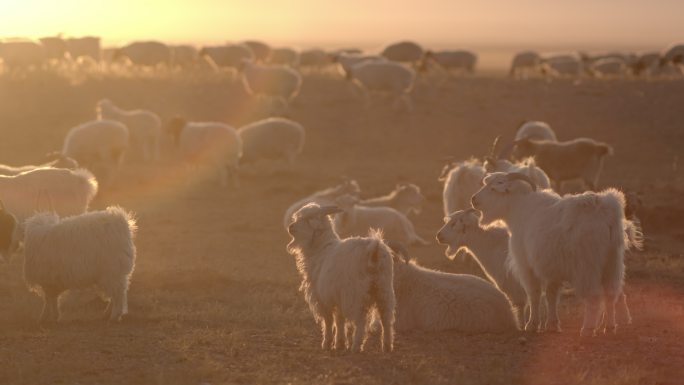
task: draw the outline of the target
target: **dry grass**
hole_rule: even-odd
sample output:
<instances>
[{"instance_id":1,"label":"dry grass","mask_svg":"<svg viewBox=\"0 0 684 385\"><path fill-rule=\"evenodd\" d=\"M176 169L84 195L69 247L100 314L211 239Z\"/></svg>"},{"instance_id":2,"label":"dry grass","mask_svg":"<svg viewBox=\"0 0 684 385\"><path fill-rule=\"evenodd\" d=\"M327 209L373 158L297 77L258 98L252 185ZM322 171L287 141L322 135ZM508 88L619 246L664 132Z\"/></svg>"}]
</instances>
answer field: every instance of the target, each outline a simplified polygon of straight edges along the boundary
<instances>
[{"instance_id":1,"label":"dry grass","mask_svg":"<svg viewBox=\"0 0 684 385\"><path fill-rule=\"evenodd\" d=\"M140 229L137 241L139 255L130 293L130 315L119 325L105 325L97 320L104 305L99 301L67 310L64 323L45 329L34 324L40 311L40 299L27 292L21 280L20 258L0 268L0 384L66 383L196 384L239 383L346 384L369 383L548 384L680 384L684 370L684 311L682 299L684 292L682 170L672 170L673 157L684 149L683 108L684 82L628 81L545 82L540 80L518 82L494 78L454 78L436 89L421 81L414 93L416 109L413 115L391 111L390 104L380 100L368 111L347 93L343 82L329 75L307 75L302 93L293 106L292 116L307 128L307 146L293 172L246 176L239 191L224 190L190 177L167 159L154 166L127 165L114 189L98 199L96 207L117 203L138 213ZM649 237L648 252L630 256L627 290L635 321L616 335L584 339L578 337L581 307L571 296L563 301L561 317L565 330L562 334L526 335L398 334L394 354L379 354L376 338L370 340L367 352L359 355L331 354L319 350L320 335L298 290L298 279L292 258L284 251L288 238L281 225L283 212L290 203L314 190L336 183L340 174L357 178L368 197L386 192L400 180L418 182L428 197L427 208L415 221L419 234L430 240L441 225L441 193L437 179L443 155L467 156L485 154L494 135L512 138L516 123L525 118L550 121L561 139L587 135L614 145L617 154L607 162L602 184L641 190L645 195L644 229ZM222 120L237 126L258 118L258 107L228 77L188 78L181 76L90 76L75 82L48 73L19 81L0 77L0 162L17 164L33 162L44 153L59 147L67 129L94 116L94 102L105 95L124 107L145 107L159 112L165 119L180 113L193 119ZM412 250L423 265L448 271L469 270L445 259L441 247L434 245Z\"/></svg>"}]
</instances>

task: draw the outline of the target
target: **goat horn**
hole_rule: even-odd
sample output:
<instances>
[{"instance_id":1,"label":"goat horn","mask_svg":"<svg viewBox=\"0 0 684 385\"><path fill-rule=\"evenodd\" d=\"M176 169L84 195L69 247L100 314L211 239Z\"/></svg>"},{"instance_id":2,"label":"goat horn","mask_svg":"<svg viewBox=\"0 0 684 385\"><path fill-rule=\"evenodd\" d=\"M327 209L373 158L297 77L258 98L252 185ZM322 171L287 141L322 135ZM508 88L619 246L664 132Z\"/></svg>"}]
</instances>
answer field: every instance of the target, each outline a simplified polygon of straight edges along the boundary
<instances>
[{"instance_id":1,"label":"goat horn","mask_svg":"<svg viewBox=\"0 0 684 385\"><path fill-rule=\"evenodd\" d=\"M488 157L494 158L496 153L496 150L499 144L501 139L501 135L498 135L494 140L489 152Z\"/></svg>"},{"instance_id":2,"label":"goat horn","mask_svg":"<svg viewBox=\"0 0 684 385\"><path fill-rule=\"evenodd\" d=\"M531 187L533 191L537 191L537 187L535 183L531 178L524 174L516 172L512 173L510 173L506 175L506 179L509 181L521 180L528 183Z\"/></svg>"}]
</instances>

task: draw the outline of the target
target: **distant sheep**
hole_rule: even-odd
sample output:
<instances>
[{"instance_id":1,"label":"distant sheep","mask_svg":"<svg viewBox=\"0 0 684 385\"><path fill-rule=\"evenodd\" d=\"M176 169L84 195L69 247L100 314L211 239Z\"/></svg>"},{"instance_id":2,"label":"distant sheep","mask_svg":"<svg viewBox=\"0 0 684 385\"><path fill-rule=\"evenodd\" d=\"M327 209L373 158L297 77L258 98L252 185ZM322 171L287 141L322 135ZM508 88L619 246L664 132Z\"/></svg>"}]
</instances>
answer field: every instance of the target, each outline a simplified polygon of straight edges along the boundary
<instances>
[{"instance_id":1,"label":"distant sheep","mask_svg":"<svg viewBox=\"0 0 684 385\"><path fill-rule=\"evenodd\" d=\"M396 315L395 330L400 331L440 331L451 330L468 333L502 333L519 331L519 325L509 302L505 295L490 283L476 276L463 274L451 274L422 267L409 258L404 247L398 247L396 242L387 242L394 252L394 286L396 301Z\"/></svg>"},{"instance_id":2,"label":"distant sheep","mask_svg":"<svg viewBox=\"0 0 684 385\"><path fill-rule=\"evenodd\" d=\"M672 63L676 63L683 64L681 60L684 60L684 44L677 44L668 48L662 56L663 61Z\"/></svg>"},{"instance_id":3,"label":"distant sheep","mask_svg":"<svg viewBox=\"0 0 684 385\"><path fill-rule=\"evenodd\" d=\"M219 68L228 68L239 69L242 65L243 61L254 61L254 54L250 48L243 44L232 44L234 45L212 46L203 47L199 52L199 56L204 57L209 57Z\"/></svg>"},{"instance_id":4,"label":"distant sheep","mask_svg":"<svg viewBox=\"0 0 684 385\"><path fill-rule=\"evenodd\" d=\"M616 329L615 305L622 292L624 276L624 251L626 246L624 208L624 197L620 192L611 189L600 193L589 192L578 195L568 195L561 197L549 190L537 191L536 185L526 176L516 173L492 173L485 178L484 185L472 198L473 207L482 212L482 223L487 224L499 220L505 223L510 233L509 250L512 269L527 293L531 313L525 329L542 331L549 327L560 332L557 307L563 282L568 282L574 287L577 297L585 303L585 311L581 335L587 335L597 332L600 316L605 309L608 330ZM548 324L542 324L539 312L540 296L545 291L548 304Z\"/></svg>"},{"instance_id":5,"label":"distant sheep","mask_svg":"<svg viewBox=\"0 0 684 385\"><path fill-rule=\"evenodd\" d=\"M580 77L586 74L586 67L583 61L578 57L574 55L558 55L542 59L541 68L542 73L551 77Z\"/></svg>"},{"instance_id":6,"label":"distant sheep","mask_svg":"<svg viewBox=\"0 0 684 385\"><path fill-rule=\"evenodd\" d=\"M304 68L309 68L311 69L320 70L324 68L332 62L330 57L324 50L320 49L308 49L310 50L305 50L300 53L299 67Z\"/></svg>"},{"instance_id":7,"label":"distant sheep","mask_svg":"<svg viewBox=\"0 0 684 385\"><path fill-rule=\"evenodd\" d=\"M102 59L101 46L101 42L99 37L85 36L87 37L75 38L70 38L66 39L67 50L72 60L76 60L82 58L90 58L99 63Z\"/></svg>"},{"instance_id":8,"label":"distant sheep","mask_svg":"<svg viewBox=\"0 0 684 385\"><path fill-rule=\"evenodd\" d=\"M425 52L423 48L417 43L409 41L399 41L401 42L394 43L387 46L382 50L381 55L387 59L394 62L407 63L417 66L424 58Z\"/></svg>"},{"instance_id":9,"label":"distant sheep","mask_svg":"<svg viewBox=\"0 0 684 385\"><path fill-rule=\"evenodd\" d=\"M134 65L144 67L154 67L160 65L165 65L170 67L172 65L173 54L172 49L168 46L166 44L154 41L145 41L143 42L135 42L120 48L115 51L113 55L113 61L118 61L122 59L128 59Z\"/></svg>"},{"instance_id":10,"label":"distant sheep","mask_svg":"<svg viewBox=\"0 0 684 385\"><path fill-rule=\"evenodd\" d=\"M108 99L102 99L97 104L97 115L98 119L106 119L115 120L125 124L129 132L130 148L145 161L159 160L159 145L161 133L161 121L158 115L150 111L138 109L132 110L125 110L118 107Z\"/></svg>"},{"instance_id":11,"label":"distant sheep","mask_svg":"<svg viewBox=\"0 0 684 385\"><path fill-rule=\"evenodd\" d=\"M287 66L293 68L297 68L300 64L300 54L295 50L291 48L283 47L281 48L272 48L269 56L268 63L272 65L283 66Z\"/></svg>"},{"instance_id":12,"label":"distant sheep","mask_svg":"<svg viewBox=\"0 0 684 385\"><path fill-rule=\"evenodd\" d=\"M110 185L122 162L129 145L129 135L128 128L120 122L112 120L96 120L84 123L69 130L62 149L62 154L76 160L80 166L87 168L93 172L102 186Z\"/></svg>"},{"instance_id":13,"label":"distant sheep","mask_svg":"<svg viewBox=\"0 0 684 385\"><path fill-rule=\"evenodd\" d=\"M242 141L243 149L243 154L241 159L241 163L248 163L268 159L278 159L286 161L288 165L292 165L297 157L301 152L303 148L305 140L305 131L303 126L298 123L288 119L282 118L270 118L251 123L238 129L238 133Z\"/></svg>"},{"instance_id":14,"label":"distant sheep","mask_svg":"<svg viewBox=\"0 0 684 385\"><path fill-rule=\"evenodd\" d=\"M347 180L336 186L319 191L299 200L290 206L284 214L283 223L285 230L289 226L293 219L294 213L309 203L315 203L321 206L327 206L334 205L338 197L345 195L350 195L356 197L358 197L360 193L360 188L358 184L355 180Z\"/></svg>"},{"instance_id":15,"label":"distant sheep","mask_svg":"<svg viewBox=\"0 0 684 385\"><path fill-rule=\"evenodd\" d=\"M60 315L57 298L65 291L71 289L84 289L95 285L110 301L105 312L105 317L110 321L119 321L128 311L127 292L135 264L136 250L133 240L137 226L132 215L118 207L110 207L105 210L92 212L60 219L56 213L40 213L26 220L25 243L24 278L27 285L44 298L44 306L40 322L58 322Z\"/></svg>"},{"instance_id":16,"label":"distant sheep","mask_svg":"<svg viewBox=\"0 0 684 385\"><path fill-rule=\"evenodd\" d=\"M451 71L456 70L471 74L475 73L475 68L477 61L477 55L473 52L462 50L448 50L444 51L436 51L438 52L427 51L425 55L425 61L433 61L443 69L447 71Z\"/></svg>"},{"instance_id":17,"label":"distant sheep","mask_svg":"<svg viewBox=\"0 0 684 385\"><path fill-rule=\"evenodd\" d=\"M346 79L351 80L353 78L352 74L351 69L358 64L368 61L386 61L387 59L381 56L377 55L364 55L360 53L349 53L341 52L339 53L333 54L331 59L333 63L334 62L339 64L339 69L341 73Z\"/></svg>"},{"instance_id":18,"label":"distant sheep","mask_svg":"<svg viewBox=\"0 0 684 385\"><path fill-rule=\"evenodd\" d=\"M588 69L589 73L593 76L598 78L615 77L623 77L627 75L628 71L628 66L625 60L617 58L604 58L592 62Z\"/></svg>"},{"instance_id":19,"label":"distant sheep","mask_svg":"<svg viewBox=\"0 0 684 385\"><path fill-rule=\"evenodd\" d=\"M362 62L352 67L350 73L351 80L356 84L361 92L364 99L366 108L370 108L370 92L377 92L388 93L394 97L394 108L398 109L403 103L407 111L412 111L413 107L410 94L413 89L416 76L415 71L400 64L395 62L385 61L371 61Z\"/></svg>"},{"instance_id":20,"label":"distant sheep","mask_svg":"<svg viewBox=\"0 0 684 385\"><path fill-rule=\"evenodd\" d=\"M386 352L392 351L394 338L395 297L393 285L393 264L391 250L384 244L380 233L372 233L367 239L359 237L340 239L334 230L328 215L338 212L337 208L329 206L321 206L311 203L298 210L294 215L294 222L287 227L292 239L287 248L288 252L295 256L297 268L302 279L300 288L317 322L321 325L323 337L322 348L328 350L333 349L344 350L348 347L353 352L361 351L367 336L366 328L372 313L377 311L382 329L382 350Z\"/></svg>"},{"instance_id":21,"label":"distant sheep","mask_svg":"<svg viewBox=\"0 0 684 385\"><path fill-rule=\"evenodd\" d=\"M522 78L528 77L530 73L535 74L540 73L542 62L542 58L537 52L531 51L524 51L516 54L512 60L509 76L513 78L524 77Z\"/></svg>"},{"instance_id":22,"label":"distant sheep","mask_svg":"<svg viewBox=\"0 0 684 385\"><path fill-rule=\"evenodd\" d=\"M254 56L254 60L259 63L265 63L268 59L271 53L271 47L267 44L263 42L259 41L250 40L242 43L247 46L252 50Z\"/></svg>"},{"instance_id":23,"label":"distant sheep","mask_svg":"<svg viewBox=\"0 0 684 385\"><path fill-rule=\"evenodd\" d=\"M425 198L421 192L420 188L416 184L403 183L399 183L393 191L386 195L374 198L367 199L359 202L360 205L368 207L390 207L407 216L412 213L417 215L421 212L423 203L425 202Z\"/></svg>"},{"instance_id":24,"label":"distant sheep","mask_svg":"<svg viewBox=\"0 0 684 385\"><path fill-rule=\"evenodd\" d=\"M47 60L65 60L67 51L67 46L65 41L60 37L46 37L44 38L40 38L39 40L44 49L44 55Z\"/></svg>"},{"instance_id":25,"label":"distant sheep","mask_svg":"<svg viewBox=\"0 0 684 385\"><path fill-rule=\"evenodd\" d=\"M266 66L243 61L241 68L243 86L248 94L269 98L271 106L269 110L273 111L273 102L279 101L284 106L285 110L289 110L289 104L299 93L302 83L302 78L299 72L291 68L283 66Z\"/></svg>"},{"instance_id":26,"label":"distant sheep","mask_svg":"<svg viewBox=\"0 0 684 385\"><path fill-rule=\"evenodd\" d=\"M0 43L0 60L2 58L3 66L11 72L34 70L41 69L46 59L46 54L45 49L42 45L32 41L21 41L4 41Z\"/></svg>"},{"instance_id":27,"label":"distant sheep","mask_svg":"<svg viewBox=\"0 0 684 385\"><path fill-rule=\"evenodd\" d=\"M580 138L563 142L543 140L536 140L522 139L514 142L516 152L523 157L534 157L536 163L549 177L558 191L562 191L562 182L572 180L581 179L589 190L593 190L597 188L599 176L602 169L605 156L613 153L612 147L607 144L587 138Z\"/></svg>"},{"instance_id":28,"label":"distant sheep","mask_svg":"<svg viewBox=\"0 0 684 385\"><path fill-rule=\"evenodd\" d=\"M335 230L341 237L360 236L367 234L370 229L378 229L383 231L385 239L394 241L409 245L417 244L420 245L428 245L428 242L418 236L412 223L405 215L394 209L389 207L367 207L359 205L359 200L352 196L346 195L337 198L336 203L341 210L339 214L335 216L333 223Z\"/></svg>"},{"instance_id":29,"label":"distant sheep","mask_svg":"<svg viewBox=\"0 0 684 385\"><path fill-rule=\"evenodd\" d=\"M73 170L79 168L78 162L60 153L53 154L48 154L48 157L55 158L42 164L38 165L12 166L0 164L0 175L10 176L33 170L40 168L64 168Z\"/></svg>"}]
</instances>

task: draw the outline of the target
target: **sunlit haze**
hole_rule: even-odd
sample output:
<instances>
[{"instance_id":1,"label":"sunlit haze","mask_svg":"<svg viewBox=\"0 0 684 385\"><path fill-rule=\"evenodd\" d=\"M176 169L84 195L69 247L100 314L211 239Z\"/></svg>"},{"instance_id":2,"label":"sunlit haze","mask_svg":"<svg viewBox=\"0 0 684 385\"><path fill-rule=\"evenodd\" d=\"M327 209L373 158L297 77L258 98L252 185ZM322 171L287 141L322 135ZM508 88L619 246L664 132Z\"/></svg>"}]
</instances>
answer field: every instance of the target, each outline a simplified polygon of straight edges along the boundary
<instances>
[{"instance_id":1,"label":"sunlit haze","mask_svg":"<svg viewBox=\"0 0 684 385\"><path fill-rule=\"evenodd\" d=\"M684 0L661 0L648 2L633 0L610 1L604 0L550 1L541 0L499 1L426 0L388 1L347 0L338 2L311 0L286 1L282 0L198 0L190 1L168 0L119 0L115 1L49 0L1 0L0 5L2 16L0 36L36 38L61 34L68 36L97 35L103 38L105 45L120 44L131 40L152 39L164 41L202 44L247 39L261 39L278 44L289 44L301 46L354 44L366 47L374 47L398 39L412 39L426 45L449 46L511 47L515 46L558 47L610 47L641 48L662 47L681 38Z\"/></svg>"}]
</instances>

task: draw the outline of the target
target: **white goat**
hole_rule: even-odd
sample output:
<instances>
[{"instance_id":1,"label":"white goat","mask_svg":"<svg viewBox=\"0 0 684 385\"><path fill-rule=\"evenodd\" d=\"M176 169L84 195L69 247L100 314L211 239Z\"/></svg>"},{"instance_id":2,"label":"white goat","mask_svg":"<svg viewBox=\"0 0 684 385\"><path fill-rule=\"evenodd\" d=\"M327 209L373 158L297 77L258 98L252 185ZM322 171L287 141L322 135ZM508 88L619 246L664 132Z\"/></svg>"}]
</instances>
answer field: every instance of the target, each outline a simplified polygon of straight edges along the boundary
<instances>
[{"instance_id":1,"label":"white goat","mask_svg":"<svg viewBox=\"0 0 684 385\"><path fill-rule=\"evenodd\" d=\"M536 163L548 176L558 191L562 191L562 182L572 180L581 179L589 190L596 190L600 173L602 169L605 156L613 153L612 147L607 144L587 138L578 138L573 140L562 142L543 140L536 140L522 139L514 142L515 150L521 157L534 157Z\"/></svg>"},{"instance_id":2,"label":"white goat","mask_svg":"<svg viewBox=\"0 0 684 385\"><path fill-rule=\"evenodd\" d=\"M301 208L310 203L315 203L321 206L325 206L334 205L338 197L345 195L350 195L358 197L360 193L360 188L358 184L355 180L347 180L336 186L319 191L301 199L290 206L286 211L283 219L283 223L285 230L289 226L293 219L293 214Z\"/></svg>"},{"instance_id":3,"label":"white goat","mask_svg":"<svg viewBox=\"0 0 684 385\"><path fill-rule=\"evenodd\" d=\"M429 243L418 236L411 221L402 213L390 207L366 207L358 205L359 199L348 194L337 198L336 202L337 206L342 210L339 214L335 216L333 223L336 231L341 237L360 236L367 234L370 229L379 229L383 231L385 239L394 241L409 245L417 244L422 245L428 245Z\"/></svg>"},{"instance_id":4,"label":"white goat","mask_svg":"<svg viewBox=\"0 0 684 385\"><path fill-rule=\"evenodd\" d=\"M97 120L84 123L71 129L66 136L62 150L63 154L76 160L79 165L93 171L101 186L109 185L112 181L122 162L129 144L129 137L128 128L122 123L111 120Z\"/></svg>"},{"instance_id":5,"label":"white goat","mask_svg":"<svg viewBox=\"0 0 684 385\"><path fill-rule=\"evenodd\" d=\"M289 67L283 66L269 66L243 61L241 69L243 86L248 94L269 98L270 105L269 110L273 110L275 101L281 103L284 107L286 112L289 108L289 104L299 93L302 83L302 78L299 72Z\"/></svg>"},{"instance_id":6,"label":"white goat","mask_svg":"<svg viewBox=\"0 0 684 385\"><path fill-rule=\"evenodd\" d=\"M58 296L65 291L71 289L84 289L95 285L110 301L104 316L110 321L120 321L122 316L128 313L127 293L135 262L136 250L133 241L136 229L135 218L120 207L109 207L105 210L92 212L60 219L56 213L39 213L27 220L24 242L25 246L24 279L30 288L43 296L44 306L40 322L55 322L59 320Z\"/></svg>"},{"instance_id":7,"label":"white goat","mask_svg":"<svg viewBox=\"0 0 684 385\"><path fill-rule=\"evenodd\" d=\"M118 121L126 125L129 131L130 148L145 161L155 160L159 160L159 144L161 132L161 121L158 115L148 110L125 110L118 107L108 99L102 99L97 104L96 110L98 119L106 119Z\"/></svg>"},{"instance_id":8,"label":"white goat","mask_svg":"<svg viewBox=\"0 0 684 385\"><path fill-rule=\"evenodd\" d=\"M370 92L390 93L395 98L394 105L397 110L402 102L409 113L413 108L410 95L414 85L416 74L414 70L406 67L399 63L388 61L364 61L352 67L350 73L351 79L361 92L365 101L366 108L370 108Z\"/></svg>"},{"instance_id":9,"label":"white goat","mask_svg":"<svg viewBox=\"0 0 684 385\"><path fill-rule=\"evenodd\" d=\"M444 215L448 216L450 213L470 207L470 197L481 187L481 182L485 175L485 170L482 164L479 160L473 158L462 162L452 162L443 167L442 174L438 180L444 182L443 193L443 203Z\"/></svg>"},{"instance_id":10,"label":"white goat","mask_svg":"<svg viewBox=\"0 0 684 385\"><path fill-rule=\"evenodd\" d=\"M395 297L393 286L393 264L391 252L382 240L381 234L375 232L365 239L360 237L340 239L334 230L328 215L336 213L340 210L332 206L320 206L312 202L296 212L294 216L294 221L287 229L292 238L287 247L288 252L295 256L297 268L302 278L300 288L317 322L321 325L323 337L322 348L328 350L333 348L341 350L348 346L354 353L362 350L366 337L366 327L373 310L378 311L382 328L382 351L389 351L393 350ZM354 336L350 340L346 328L350 326Z\"/></svg>"},{"instance_id":11,"label":"white goat","mask_svg":"<svg viewBox=\"0 0 684 385\"><path fill-rule=\"evenodd\" d=\"M509 77L519 77L526 78L530 73L535 74L539 73L541 69L542 59L538 53L533 51L524 51L516 54L512 60L511 67L509 73Z\"/></svg>"},{"instance_id":12,"label":"white goat","mask_svg":"<svg viewBox=\"0 0 684 385\"><path fill-rule=\"evenodd\" d=\"M291 120L283 118L268 118L244 126L238 129L238 133L241 138L243 146L243 154L241 159L241 163L255 162L264 159L281 159L286 161L290 165L294 164L295 157L300 154L303 148L305 140L305 132L304 127L300 124Z\"/></svg>"},{"instance_id":13,"label":"white goat","mask_svg":"<svg viewBox=\"0 0 684 385\"><path fill-rule=\"evenodd\" d=\"M482 220L485 224L500 220L505 222L510 232L509 247L511 267L526 291L530 305L530 317L524 329L544 331L548 325L542 324L539 314L541 292L545 291L548 304L548 321L551 328L560 331L557 307L563 282L568 281L574 287L576 295L586 304L581 336L596 332L604 304L608 328L616 330L615 304L622 292L624 273L625 230L624 199L622 193L612 189L599 193L589 192L579 195L561 197L549 190L537 191L534 183L527 176L516 173L495 173L487 176L484 181L485 185L472 198L472 206L483 213Z\"/></svg>"},{"instance_id":14,"label":"white goat","mask_svg":"<svg viewBox=\"0 0 684 385\"><path fill-rule=\"evenodd\" d=\"M52 153L47 156L50 160L45 163L38 165L11 166L7 165L0 165L0 175L10 176L33 170L40 168L62 168L74 170L78 168L78 162L75 160L60 153Z\"/></svg>"},{"instance_id":15,"label":"white goat","mask_svg":"<svg viewBox=\"0 0 684 385\"><path fill-rule=\"evenodd\" d=\"M422 205L425 201L425 198L421 192L420 187L414 184L406 183L399 183L393 191L386 195L374 198L363 200L359 202L360 205L368 207L377 207L379 206L390 207L407 216L411 213L418 215L422 210Z\"/></svg>"},{"instance_id":16,"label":"white goat","mask_svg":"<svg viewBox=\"0 0 684 385\"><path fill-rule=\"evenodd\" d=\"M451 330L468 333L500 333L519 331L519 324L509 301L501 291L487 281L473 275L445 273L419 266L414 260L410 260L404 246L388 240L388 244L394 252L394 286L396 301L396 315L395 330L400 331L418 330L423 331L438 331Z\"/></svg>"},{"instance_id":17,"label":"white goat","mask_svg":"<svg viewBox=\"0 0 684 385\"><path fill-rule=\"evenodd\" d=\"M238 171L239 161L242 154L242 141L235 128L226 124L217 122L187 122L184 118L176 117L168 123L167 130L173 137L175 145L179 148L182 159L187 163L196 167L207 167L218 174L219 185L226 186L229 177L234 187L238 185Z\"/></svg>"}]
</instances>

